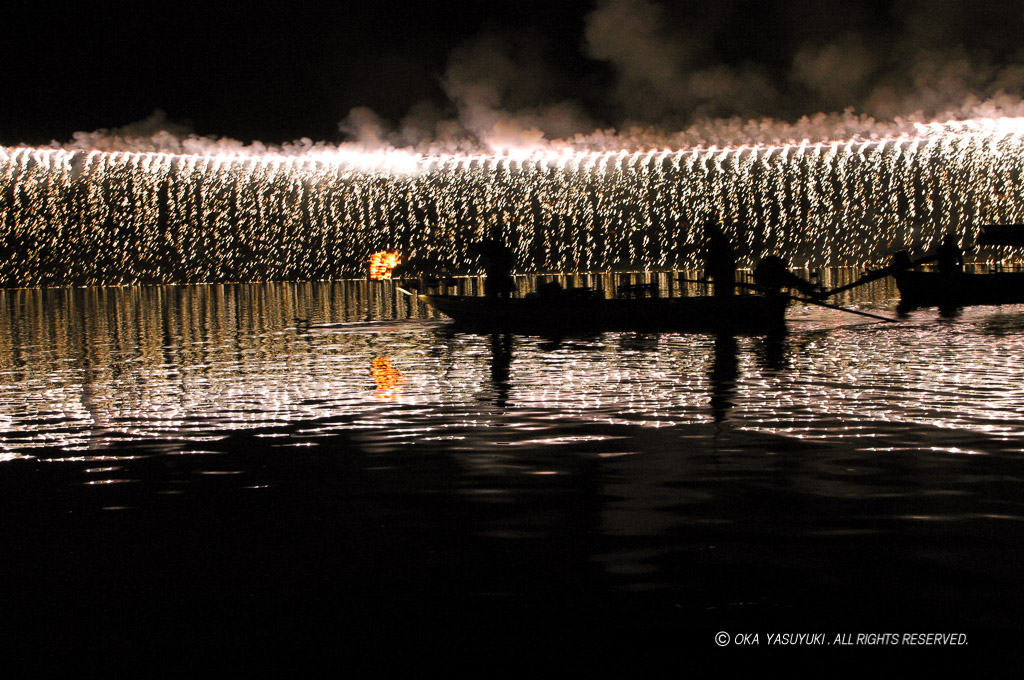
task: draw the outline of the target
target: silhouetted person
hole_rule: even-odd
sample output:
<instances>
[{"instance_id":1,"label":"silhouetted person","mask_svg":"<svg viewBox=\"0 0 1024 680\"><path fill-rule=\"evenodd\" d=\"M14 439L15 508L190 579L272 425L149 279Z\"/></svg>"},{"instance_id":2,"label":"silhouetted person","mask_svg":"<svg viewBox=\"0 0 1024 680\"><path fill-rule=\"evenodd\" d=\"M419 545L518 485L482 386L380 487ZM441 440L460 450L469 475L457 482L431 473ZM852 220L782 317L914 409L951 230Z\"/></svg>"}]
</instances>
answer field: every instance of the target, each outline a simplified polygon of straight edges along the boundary
<instances>
[{"instance_id":1,"label":"silhouetted person","mask_svg":"<svg viewBox=\"0 0 1024 680\"><path fill-rule=\"evenodd\" d=\"M705 275L714 282L714 296L726 296L733 295L735 287L736 265L734 252L730 241L716 224L709 221L705 226L708 242L706 258Z\"/></svg>"},{"instance_id":2,"label":"silhouetted person","mask_svg":"<svg viewBox=\"0 0 1024 680\"><path fill-rule=\"evenodd\" d=\"M492 232L491 236L471 246L469 250L479 256L483 261L485 272L485 279L484 283L485 295L492 298L508 298L515 287L511 274L515 260L514 254L498 236L496 232Z\"/></svg>"},{"instance_id":3,"label":"silhouetted person","mask_svg":"<svg viewBox=\"0 0 1024 680\"><path fill-rule=\"evenodd\" d=\"M909 254L906 250L901 250L892 255L890 263L890 269L901 271L904 270L909 269L915 265Z\"/></svg>"},{"instance_id":4,"label":"silhouetted person","mask_svg":"<svg viewBox=\"0 0 1024 680\"><path fill-rule=\"evenodd\" d=\"M767 295L779 295L784 287L795 290L814 298L822 297L822 290L818 284L805 280L790 271L786 262L783 258L775 255L770 255L761 259L753 271L754 282L760 291Z\"/></svg>"},{"instance_id":5,"label":"silhouetted person","mask_svg":"<svg viewBox=\"0 0 1024 680\"><path fill-rule=\"evenodd\" d=\"M937 263L937 268L940 273L949 275L962 273L963 269L963 256L954 233L948 233L944 237L942 242L936 251Z\"/></svg>"}]
</instances>

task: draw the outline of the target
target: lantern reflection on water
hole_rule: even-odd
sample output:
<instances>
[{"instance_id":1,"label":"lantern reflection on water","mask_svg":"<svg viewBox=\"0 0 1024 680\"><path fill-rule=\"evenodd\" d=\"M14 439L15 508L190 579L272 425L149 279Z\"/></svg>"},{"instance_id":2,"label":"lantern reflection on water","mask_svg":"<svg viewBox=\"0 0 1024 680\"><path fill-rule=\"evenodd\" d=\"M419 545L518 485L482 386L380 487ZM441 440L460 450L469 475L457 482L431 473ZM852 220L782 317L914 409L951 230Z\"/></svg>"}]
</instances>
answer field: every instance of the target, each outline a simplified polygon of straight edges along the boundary
<instances>
[{"instance_id":1,"label":"lantern reflection on water","mask_svg":"<svg viewBox=\"0 0 1024 680\"><path fill-rule=\"evenodd\" d=\"M372 360L371 365L371 374L375 383L375 395L377 399L382 400L396 399L401 392L402 375L389 357L379 357Z\"/></svg>"}]
</instances>

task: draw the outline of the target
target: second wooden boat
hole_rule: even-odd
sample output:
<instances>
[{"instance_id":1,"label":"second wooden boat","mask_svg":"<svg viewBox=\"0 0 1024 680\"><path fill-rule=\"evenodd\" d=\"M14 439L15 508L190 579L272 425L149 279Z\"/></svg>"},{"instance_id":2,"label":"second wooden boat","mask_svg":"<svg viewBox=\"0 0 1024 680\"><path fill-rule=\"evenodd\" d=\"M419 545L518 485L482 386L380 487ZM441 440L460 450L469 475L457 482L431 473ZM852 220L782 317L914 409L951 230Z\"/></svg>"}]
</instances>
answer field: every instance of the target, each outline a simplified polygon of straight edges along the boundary
<instances>
[{"instance_id":1,"label":"second wooden boat","mask_svg":"<svg viewBox=\"0 0 1024 680\"><path fill-rule=\"evenodd\" d=\"M894 275L901 295L900 308L905 309L928 307L952 308L981 305L1024 304L1024 272L999 272L980 274L905 270Z\"/></svg>"}]
</instances>

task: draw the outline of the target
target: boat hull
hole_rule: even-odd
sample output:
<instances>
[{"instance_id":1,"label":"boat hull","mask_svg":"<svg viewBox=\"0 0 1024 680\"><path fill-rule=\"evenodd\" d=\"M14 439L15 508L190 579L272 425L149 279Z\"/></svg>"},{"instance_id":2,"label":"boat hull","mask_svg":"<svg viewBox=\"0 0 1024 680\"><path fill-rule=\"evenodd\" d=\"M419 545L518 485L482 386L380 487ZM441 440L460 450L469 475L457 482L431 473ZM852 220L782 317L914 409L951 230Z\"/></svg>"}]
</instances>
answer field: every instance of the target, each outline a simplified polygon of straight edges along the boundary
<instances>
[{"instance_id":1,"label":"boat hull","mask_svg":"<svg viewBox=\"0 0 1024 680\"><path fill-rule=\"evenodd\" d=\"M548 297L501 299L439 295L419 295L420 299L463 326L478 330L532 333L563 334L611 330L632 331L724 332L740 334L769 334L785 331L785 312L789 299L786 295L773 296L751 295L629 299L578 298L556 296Z\"/></svg>"},{"instance_id":2,"label":"boat hull","mask_svg":"<svg viewBox=\"0 0 1024 680\"><path fill-rule=\"evenodd\" d=\"M952 308L981 305L1024 304L1024 272L1001 272L985 274L946 274L935 272L906 271L896 274L896 283L901 295L900 308L905 309L924 307Z\"/></svg>"}]
</instances>

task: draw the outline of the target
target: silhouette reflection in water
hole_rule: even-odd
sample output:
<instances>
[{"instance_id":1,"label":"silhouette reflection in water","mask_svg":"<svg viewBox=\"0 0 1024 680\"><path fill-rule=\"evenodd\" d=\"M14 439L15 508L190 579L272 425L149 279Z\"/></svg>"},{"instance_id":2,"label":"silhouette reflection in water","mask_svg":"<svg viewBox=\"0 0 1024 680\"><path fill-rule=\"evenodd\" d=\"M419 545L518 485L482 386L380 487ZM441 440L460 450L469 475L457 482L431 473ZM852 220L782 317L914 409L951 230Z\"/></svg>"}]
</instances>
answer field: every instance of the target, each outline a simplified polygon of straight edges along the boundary
<instances>
[{"instance_id":1,"label":"silhouette reflection in water","mask_svg":"<svg viewBox=\"0 0 1024 680\"><path fill-rule=\"evenodd\" d=\"M714 353L710 373L710 404L715 424L725 420L729 412L735 404L735 395L738 373L738 345L735 337L729 334L717 334L714 341Z\"/></svg>"},{"instance_id":2,"label":"silhouette reflection in water","mask_svg":"<svg viewBox=\"0 0 1024 680\"><path fill-rule=\"evenodd\" d=\"M791 349L786 333L774 333L758 339L758 356L763 370L777 372L789 368L791 359Z\"/></svg>"},{"instance_id":3,"label":"silhouette reflection in water","mask_svg":"<svg viewBox=\"0 0 1024 680\"><path fill-rule=\"evenodd\" d=\"M494 392L494 401L497 406L503 408L507 406L510 387L510 372L514 340L511 334L495 334L490 335L491 361L490 377Z\"/></svg>"}]
</instances>

